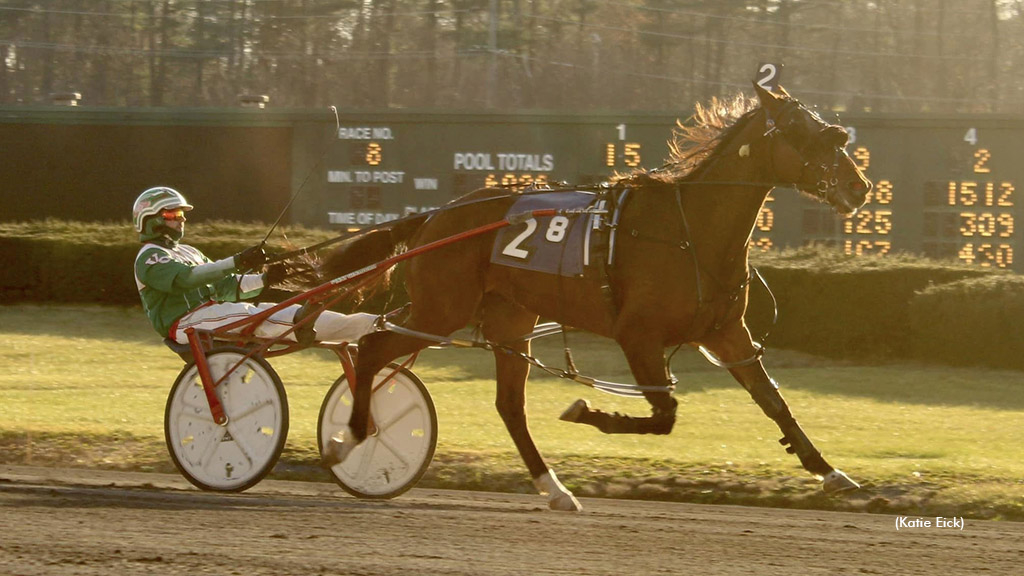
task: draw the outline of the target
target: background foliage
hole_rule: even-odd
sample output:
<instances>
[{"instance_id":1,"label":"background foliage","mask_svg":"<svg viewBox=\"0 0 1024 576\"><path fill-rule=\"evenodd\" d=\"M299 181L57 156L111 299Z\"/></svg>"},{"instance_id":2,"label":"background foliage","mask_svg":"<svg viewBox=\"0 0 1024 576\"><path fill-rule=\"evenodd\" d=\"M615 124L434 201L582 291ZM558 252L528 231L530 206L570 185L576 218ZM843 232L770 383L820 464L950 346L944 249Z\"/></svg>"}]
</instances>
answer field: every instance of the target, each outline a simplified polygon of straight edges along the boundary
<instances>
[{"instance_id":1,"label":"background foliage","mask_svg":"<svg viewBox=\"0 0 1024 576\"><path fill-rule=\"evenodd\" d=\"M0 104L48 103L52 92L73 90L83 94L83 104L105 106L234 106L242 93L268 94L273 107L428 107L471 109L675 110L690 103L747 89L760 62L784 64L783 84L828 109L882 112L1019 112L1024 99L1024 3L1017 0L95 0L5 0L0 3Z\"/></svg>"}]
</instances>

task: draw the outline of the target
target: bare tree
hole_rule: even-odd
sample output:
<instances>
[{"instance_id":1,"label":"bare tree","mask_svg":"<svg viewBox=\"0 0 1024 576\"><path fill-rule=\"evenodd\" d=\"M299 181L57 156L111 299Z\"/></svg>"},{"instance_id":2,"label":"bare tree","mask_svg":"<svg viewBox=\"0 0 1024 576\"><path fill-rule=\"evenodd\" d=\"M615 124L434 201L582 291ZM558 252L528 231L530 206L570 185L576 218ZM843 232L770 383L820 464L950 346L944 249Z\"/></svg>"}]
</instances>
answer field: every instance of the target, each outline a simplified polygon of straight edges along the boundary
<instances>
[{"instance_id":1,"label":"bare tree","mask_svg":"<svg viewBox=\"0 0 1024 576\"><path fill-rule=\"evenodd\" d=\"M785 65L785 85L829 107L910 112L1020 112L1024 107L1024 76L1016 73L1024 62L1024 4L1019 0L860 0L817 2L806 0L12 0L0 1L0 102L32 104L45 101L51 91L78 89L88 104L124 106L234 106L240 92L270 93L275 107L318 107L330 104L354 108L415 107L582 110L674 110L706 98L747 89L757 63L769 59Z\"/></svg>"}]
</instances>

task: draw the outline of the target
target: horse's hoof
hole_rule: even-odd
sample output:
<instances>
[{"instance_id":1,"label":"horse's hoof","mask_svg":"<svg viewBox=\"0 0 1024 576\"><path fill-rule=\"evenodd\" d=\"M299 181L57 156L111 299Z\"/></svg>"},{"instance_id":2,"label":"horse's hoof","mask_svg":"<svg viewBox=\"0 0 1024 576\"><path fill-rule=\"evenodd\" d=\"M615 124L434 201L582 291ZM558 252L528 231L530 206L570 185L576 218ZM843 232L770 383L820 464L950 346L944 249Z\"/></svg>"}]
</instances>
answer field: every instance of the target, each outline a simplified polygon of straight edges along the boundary
<instances>
[{"instance_id":1,"label":"horse's hoof","mask_svg":"<svg viewBox=\"0 0 1024 576\"><path fill-rule=\"evenodd\" d=\"M834 469L824 476L822 487L826 494L836 494L859 489L860 485L851 479L844 473L838 469Z\"/></svg>"},{"instance_id":2,"label":"horse's hoof","mask_svg":"<svg viewBox=\"0 0 1024 576\"><path fill-rule=\"evenodd\" d=\"M562 485L553 471L549 470L534 480L535 485L539 493L548 495L548 502L549 508L553 510L578 512L582 510L582 506L572 493Z\"/></svg>"},{"instance_id":3,"label":"horse's hoof","mask_svg":"<svg viewBox=\"0 0 1024 576\"><path fill-rule=\"evenodd\" d=\"M571 405L560 415L559 419L563 421L578 423L581 421L582 416L590 410L589 402L583 399L579 399Z\"/></svg>"},{"instance_id":4,"label":"horse's hoof","mask_svg":"<svg viewBox=\"0 0 1024 576\"><path fill-rule=\"evenodd\" d=\"M553 494L549 496L549 507L551 510L562 511L577 512L582 511L582 506L573 494L569 492L565 492L566 493Z\"/></svg>"},{"instance_id":5,"label":"horse's hoof","mask_svg":"<svg viewBox=\"0 0 1024 576\"><path fill-rule=\"evenodd\" d=\"M342 463L355 448L358 444L352 437L350 429L347 426L340 430L329 439L321 455L321 463L324 468L329 469ZM345 441L346 437L348 437L349 441Z\"/></svg>"}]
</instances>

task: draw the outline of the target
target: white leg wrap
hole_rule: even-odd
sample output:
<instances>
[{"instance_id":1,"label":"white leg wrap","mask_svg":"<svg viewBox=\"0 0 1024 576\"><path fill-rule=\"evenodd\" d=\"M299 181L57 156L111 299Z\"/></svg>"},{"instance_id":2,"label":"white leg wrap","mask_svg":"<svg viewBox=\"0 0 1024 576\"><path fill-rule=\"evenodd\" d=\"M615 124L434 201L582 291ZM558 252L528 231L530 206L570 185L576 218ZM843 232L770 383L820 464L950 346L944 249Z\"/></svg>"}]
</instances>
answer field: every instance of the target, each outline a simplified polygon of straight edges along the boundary
<instances>
[{"instance_id":1,"label":"white leg wrap","mask_svg":"<svg viewBox=\"0 0 1024 576\"><path fill-rule=\"evenodd\" d=\"M859 489L860 485L856 482L848 477L845 473L838 469L834 469L823 477L823 489L826 494L834 494Z\"/></svg>"},{"instance_id":2,"label":"white leg wrap","mask_svg":"<svg viewBox=\"0 0 1024 576\"><path fill-rule=\"evenodd\" d=\"M321 456L321 463L326 468L332 468L344 462L358 444L353 438L349 427L345 426L329 438L326 445L323 449Z\"/></svg>"},{"instance_id":3,"label":"white leg wrap","mask_svg":"<svg viewBox=\"0 0 1024 576\"><path fill-rule=\"evenodd\" d=\"M317 341L340 342L356 343L364 335L373 331L373 326L378 316L372 314L362 313L355 313L346 315L325 310L317 319L314 324Z\"/></svg>"},{"instance_id":4,"label":"white leg wrap","mask_svg":"<svg viewBox=\"0 0 1024 576\"><path fill-rule=\"evenodd\" d=\"M568 511L581 511L582 507L578 501L570 491L564 487L558 479L553 470L549 470L534 480L535 486L540 494L548 496L549 508L553 510Z\"/></svg>"}]
</instances>

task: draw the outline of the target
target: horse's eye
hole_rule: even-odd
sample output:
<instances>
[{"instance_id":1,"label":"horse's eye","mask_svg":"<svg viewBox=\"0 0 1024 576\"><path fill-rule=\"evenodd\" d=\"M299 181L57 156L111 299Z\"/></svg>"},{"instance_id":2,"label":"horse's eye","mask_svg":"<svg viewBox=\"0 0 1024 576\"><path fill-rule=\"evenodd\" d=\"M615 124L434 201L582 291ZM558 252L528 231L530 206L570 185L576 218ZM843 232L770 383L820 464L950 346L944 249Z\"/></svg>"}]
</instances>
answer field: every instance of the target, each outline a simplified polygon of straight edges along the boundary
<instances>
[{"instance_id":1,"label":"horse's eye","mask_svg":"<svg viewBox=\"0 0 1024 576\"><path fill-rule=\"evenodd\" d=\"M835 125L825 127L812 135L806 145L805 151L815 157L819 157L834 154L837 149L845 147L848 141L848 134L844 128Z\"/></svg>"},{"instance_id":2,"label":"horse's eye","mask_svg":"<svg viewBox=\"0 0 1024 576\"><path fill-rule=\"evenodd\" d=\"M835 125L830 125L822 130L820 135L828 148L844 148L848 142L849 136L848 132L843 127Z\"/></svg>"}]
</instances>

